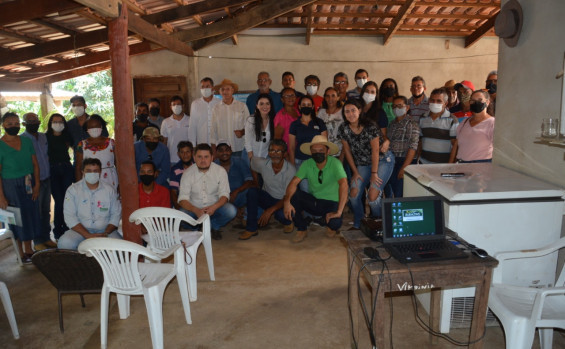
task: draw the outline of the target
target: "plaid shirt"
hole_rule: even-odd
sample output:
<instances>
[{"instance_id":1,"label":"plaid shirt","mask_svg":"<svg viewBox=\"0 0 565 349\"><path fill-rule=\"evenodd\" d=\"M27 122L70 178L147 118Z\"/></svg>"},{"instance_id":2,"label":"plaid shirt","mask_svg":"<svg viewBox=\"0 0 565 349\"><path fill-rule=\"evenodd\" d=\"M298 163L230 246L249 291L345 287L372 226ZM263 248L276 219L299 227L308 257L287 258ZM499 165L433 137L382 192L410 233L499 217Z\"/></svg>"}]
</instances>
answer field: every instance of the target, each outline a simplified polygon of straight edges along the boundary
<instances>
[{"instance_id":1,"label":"plaid shirt","mask_svg":"<svg viewBox=\"0 0 565 349\"><path fill-rule=\"evenodd\" d=\"M401 120L395 119L389 125L387 131L387 136L390 141L390 149L396 157L405 157L408 150L411 149L417 151L420 134L420 129L418 123L416 122L408 116Z\"/></svg>"}]
</instances>

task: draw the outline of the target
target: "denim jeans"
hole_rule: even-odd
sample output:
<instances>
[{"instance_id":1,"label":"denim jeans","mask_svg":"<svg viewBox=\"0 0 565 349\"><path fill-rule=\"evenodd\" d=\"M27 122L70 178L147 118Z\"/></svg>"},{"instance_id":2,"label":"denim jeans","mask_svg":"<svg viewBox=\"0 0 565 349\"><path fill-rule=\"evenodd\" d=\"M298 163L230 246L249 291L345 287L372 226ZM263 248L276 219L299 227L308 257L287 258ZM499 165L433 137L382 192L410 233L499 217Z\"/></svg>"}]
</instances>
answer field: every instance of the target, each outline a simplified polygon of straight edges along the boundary
<instances>
[{"instance_id":1,"label":"denim jeans","mask_svg":"<svg viewBox=\"0 0 565 349\"><path fill-rule=\"evenodd\" d=\"M242 208L240 207L246 206L247 202L247 195L248 189L246 189L238 194L236 197L236 198L232 204L237 208Z\"/></svg>"},{"instance_id":2,"label":"denim jeans","mask_svg":"<svg viewBox=\"0 0 565 349\"><path fill-rule=\"evenodd\" d=\"M291 203L295 210L295 214L293 218L294 223L298 231L305 231L307 228L307 222L302 213L307 212L314 216L320 216L325 218L327 213L338 211L339 203L335 201L320 199L315 198L312 194L306 193L300 190L297 190L291 199ZM338 218L332 218L327 224L328 227L333 230L338 230L342 224L342 216Z\"/></svg>"},{"instance_id":3,"label":"denim jeans","mask_svg":"<svg viewBox=\"0 0 565 349\"><path fill-rule=\"evenodd\" d=\"M27 193L25 183L25 177L12 179L2 178L2 183L4 195L10 206L16 207L20 208L22 226L18 226L10 224L9 226L17 239L21 241L31 241L38 237L40 234L39 201L32 201L32 195ZM34 183L33 176L32 177L31 183Z\"/></svg>"},{"instance_id":4,"label":"denim jeans","mask_svg":"<svg viewBox=\"0 0 565 349\"><path fill-rule=\"evenodd\" d=\"M299 184L299 189L307 193L309 192L309 188L308 181L307 179L303 179ZM307 160L295 159L295 167L297 172L303 162Z\"/></svg>"},{"instance_id":5,"label":"denim jeans","mask_svg":"<svg viewBox=\"0 0 565 349\"><path fill-rule=\"evenodd\" d=\"M350 188L355 187L359 189L354 197L349 196L349 201L354 214L354 227L359 229L361 220L364 216L364 211L363 194L367 188L369 188L371 176L371 165L365 166L357 166L357 170L362 178L357 180L357 183L351 183ZM379 178L384 182L377 188L381 193L377 199L371 204L370 202L371 212L372 216L380 216L380 210L383 185L389 180L394 164L394 155L389 151L380 159L377 174Z\"/></svg>"},{"instance_id":6,"label":"denim jeans","mask_svg":"<svg viewBox=\"0 0 565 349\"><path fill-rule=\"evenodd\" d=\"M382 184L377 187L373 184L376 187L374 188L379 190L379 194L377 198L373 201L369 201L369 206L371 210L371 216L379 218L382 216L382 199L384 188L386 184L389 180L392 174L394 168L395 160L395 156L389 151L379 160L378 175L382 180Z\"/></svg>"},{"instance_id":7,"label":"denim jeans","mask_svg":"<svg viewBox=\"0 0 565 349\"><path fill-rule=\"evenodd\" d=\"M214 213L210 218L211 224L211 229L215 230L219 230L220 228L224 226L232 220L237 214L237 208L232 204L228 202L221 207L217 209ZM192 212L185 209L181 208L181 211L185 212L195 219L199 218Z\"/></svg>"},{"instance_id":8,"label":"denim jeans","mask_svg":"<svg viewBox=\"0 0 565 349\"><path fill-rule=\"evenodd\" d=\"M51 214L50 216L51 193L50 179L48 178L41 181L40 184L40 190L39 195L37 200L39 206L40 228L40 234L34 238L34 244L40 244L46 242L50 240L51 225L50 222Z\"/></svg>"},{"instance_id":9,"label":"denim jeans","mask_svg":"<svg viewBox=\"0 0 565 349\"><path fill-rule=\"evenodd\" d=\"M77 250L78 246L82 241L87 240L82 235L71 229L63 234L58 241L57 247L60 249ZM121 235L115 230L107 236L110 238L119 239L123 239ZM92 234L99 233L103 233L103 230L94 230L89 232Z\"/></svg>"},{"instance_id":10,"label":"denim jeans","mask_svg":"<svg viewBox=\"0 0 565 349\"><path fill-rule=\"evenodd\" d=\"M54 225L53 232L55 239L59 239L63 233L70 229L65 224L63 211L65 192L72 183L74 178L73 166L69 163L56 163L50 165L50 178L51 192L54 202Z\"/></svg>"},{"instance_id":11,"label":"denim jeans","mask_svg":"<svg viewBox=\"0 0 565 349\"><path fill-rule=\"evenodd\" d=\"M247 221L246 230L250 232L255 232L258 228L258 220L260 212L259 208L266 209L275 205L275 204L281 200L274 198L264 190L253 187L248 189L247 194ZM274 214L275 218L284 225L290 225L292 222L284 217L283 209L278 209Z\"/></svg>"},{"instance_id":12,"label":"denim jeans","mask_svg":"<svg viewBox=\"0 0 565 349\"><path fill-rule=\"evenodd\" d=\"M406 157L396 157L395 160L394 168L387 185L385 189L385 195L390 198L390 197L394 197L398 198L403 197L403 178L401 179L398 178L398 175L402 166L403 166ZM414 159L410 164L416 164L418 160Z\"/></svg>"}]
</instances>

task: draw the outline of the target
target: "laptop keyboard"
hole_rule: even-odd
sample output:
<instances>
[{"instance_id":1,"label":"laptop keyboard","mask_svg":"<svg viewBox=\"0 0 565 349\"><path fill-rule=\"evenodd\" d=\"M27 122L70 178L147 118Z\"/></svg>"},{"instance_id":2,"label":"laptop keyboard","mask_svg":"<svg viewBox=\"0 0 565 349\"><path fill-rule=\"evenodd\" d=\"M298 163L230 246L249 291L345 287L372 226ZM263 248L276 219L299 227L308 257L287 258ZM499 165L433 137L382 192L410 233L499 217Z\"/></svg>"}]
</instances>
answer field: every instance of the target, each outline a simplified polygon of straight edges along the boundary
<instances>
[{"instance_id":1,"label":"laptop keyboard","mask_svg":"<svg viewBox=\"0 0 565 349\"><path fill-rule=\"evenodd\" d=\"M416 253L424 251L433 251L449 249L451 244L444 240L439 241L414 242L400 243L402 244L395 244L395 246L399 251L403 253L414 252Z\"/></svg>"}]
</instances>

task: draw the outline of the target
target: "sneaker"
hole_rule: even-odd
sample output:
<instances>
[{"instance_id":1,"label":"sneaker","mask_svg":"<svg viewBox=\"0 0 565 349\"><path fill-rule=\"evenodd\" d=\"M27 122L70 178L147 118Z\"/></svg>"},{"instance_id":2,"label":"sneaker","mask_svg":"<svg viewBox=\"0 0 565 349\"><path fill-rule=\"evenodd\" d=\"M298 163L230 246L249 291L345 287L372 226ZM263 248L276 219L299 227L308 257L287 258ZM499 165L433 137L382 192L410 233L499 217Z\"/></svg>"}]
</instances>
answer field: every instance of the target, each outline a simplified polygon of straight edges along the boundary
<instances>
[{"instance_id":1,"label":"sneaker","mask_svg":"<svg viewBox=\"0 0 565 349\"><path fill-rule=\"evenodd\" d=\"M32 254L24 254L24 255L20 257L23 265L27 265L32 264L32 259L30 258L34 255Z\"/></svg>"},{"instance_id":2,"label":"sneaker","mask_svg":"<svg viewBox=\"0 0 565 349\"><path fill-rule=\"evenodd\" d=\"M254 236L257 236L258 234L258 232L257 231L253 232L245 231L239 234L239 240L247 240Z\"/></svg>"},{"instance_id":3,"label":"sneaker","mask_svg":"<svg viewBox=\"0 0 565 349\"><path fill-rule=\"evenodd\" d=\"M325 233L328 238L332 238L336 236L337 232L336 231L331 229L328 227L327 226Z\"/></svg>"},{"instance_id":4,"label":"sneaker","mask_svg":"<svg viewBox=\"0 0 565 349\"><path fill-rule=\"evenodd\" d=\"M294 229L294 225L295 224L291 223L287 225L284 225L283 229L283 233L286 234L292 233Z\"/></svg>"},{"instance_id":5,"label":"sneaker","mask_svg":"<svg viewBox=\"0 0 565 349\"><path fill-rule=\"evenodd\" d=\"M47 240L47 241L43 243L43 244L49 248L57 248L57 243L56 243L51 240Z\"/></svg>"},{"instance_id":6,"label":"sneaker","mask_svg":"<svg viewBox=\"0 0 565 349\"><path fill-rule=\"evenodd\" d=\"M49 247L45 245L47 244L42 243L38 244L34 244L33 250L34 249L36 251L41 251L49 248Z\"/></svg>"},{"instance_id":7,"label":"sneaker","mask_svg":"<svg viewBox=\"0 0 565 349\"><path fill-rule=\"evenodd\" d=\"M213 229L211 229L211 235L212 239L217 240L221 240L222 238L222 236L221 231Z\"/></svg>"},{"instance_id":8,"label":"sneaker","mask_svg":"<svg viewBox=\"0 0 565 349\"><path fill-rule=\"evenodd\" d=\"M292 242L297 243L301 242L306 238L307 234L307 232L305 231L297 231L296 235L295 236L292 240Z\"/></svg>"}]
</instances>

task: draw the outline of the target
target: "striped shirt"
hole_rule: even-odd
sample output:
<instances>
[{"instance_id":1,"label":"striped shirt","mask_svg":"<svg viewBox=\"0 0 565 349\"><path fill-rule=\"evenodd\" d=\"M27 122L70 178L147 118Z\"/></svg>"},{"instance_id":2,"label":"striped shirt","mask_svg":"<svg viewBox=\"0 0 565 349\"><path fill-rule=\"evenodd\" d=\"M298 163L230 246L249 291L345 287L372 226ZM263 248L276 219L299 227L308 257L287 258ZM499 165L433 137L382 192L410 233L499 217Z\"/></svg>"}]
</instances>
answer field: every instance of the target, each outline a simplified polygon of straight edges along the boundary
<instances>
[{"instance_id":1,"label":"striped shirt","mask_svg":"<svg viewBox=\"0 0 565 349\"><path fill-rule=\"evenodd\" d=\"M449 110L445 109L442 115L435 120L427 113L420 118L420 136L422 143L422 152L420 156L420 161L423 163L447 163L449 160L452 148L452 140L456 139L456 131L459 123L456 117L450 114Z\"/></svg>"},{"instance_id":2,"label":"striped shirt","mask_svg":"<svg viewBox=\"0 0 565 349\"><path fill-rule=\"evenodd\" d=\"M429 113L429 105L428 98L425 94L422 99L418 105L414 104L414 97L412 97L408 99L409 107L409 114L412 119L418 123L420 118L425 114Z\"/></svg>"}]
</instances>

